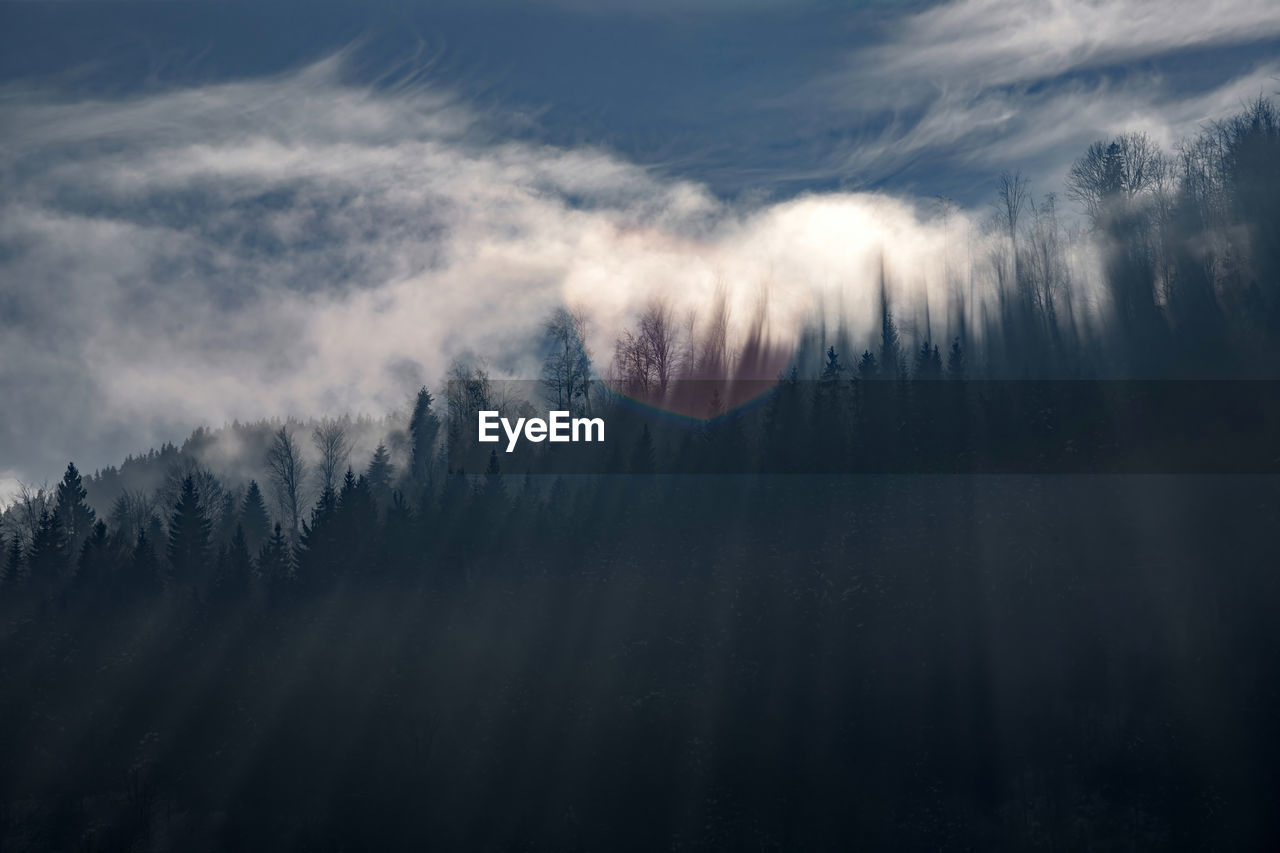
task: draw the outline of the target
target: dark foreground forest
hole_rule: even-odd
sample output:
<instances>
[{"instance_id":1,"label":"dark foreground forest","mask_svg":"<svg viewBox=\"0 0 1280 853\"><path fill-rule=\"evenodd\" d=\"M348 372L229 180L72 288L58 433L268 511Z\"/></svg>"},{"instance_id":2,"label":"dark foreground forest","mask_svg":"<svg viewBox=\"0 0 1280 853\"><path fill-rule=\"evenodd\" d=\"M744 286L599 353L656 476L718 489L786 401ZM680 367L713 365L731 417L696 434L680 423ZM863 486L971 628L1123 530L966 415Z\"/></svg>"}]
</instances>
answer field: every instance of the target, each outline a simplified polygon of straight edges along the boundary
<instances>
[{"instance_id":1,"label":"dark foreground forest","mask_svg":"<svg viewBox=\"0 0 1280 853\"><path fill-rule=\"evenodd\" d=\"M570 312L550 321L540 400L517 400L479 367L458 366L439 400L422 388L404 418L229 425L84 476L72 464L54 489L26 489L4 512L0 589L0 850L836 850L1263 850L1280 848L1280 594L1276 363L1280 340L1279 124L1262 100L1164 161L1134 136L1097 146L1078 162L1072 183L1106 249L1111 309L1091 326L1074 313L1043 239L1017 222L1024 191L1016 175L1001 182L1011 249L1008 286L983 319L952 317L944 346L902 334L884 297L873 342L816 329L798 352L727 354L714 339L686 358L669 341L661 307L616 342L609 384L597 381ZM547 449L510 455L468 442L476 410L517 411L536 403L604 417L610 440L563 461ZM1137 174L1141 157L1174 173L1155 190ZM764 390L741 377L777 371Z\"/></svg>"}]
</instances>

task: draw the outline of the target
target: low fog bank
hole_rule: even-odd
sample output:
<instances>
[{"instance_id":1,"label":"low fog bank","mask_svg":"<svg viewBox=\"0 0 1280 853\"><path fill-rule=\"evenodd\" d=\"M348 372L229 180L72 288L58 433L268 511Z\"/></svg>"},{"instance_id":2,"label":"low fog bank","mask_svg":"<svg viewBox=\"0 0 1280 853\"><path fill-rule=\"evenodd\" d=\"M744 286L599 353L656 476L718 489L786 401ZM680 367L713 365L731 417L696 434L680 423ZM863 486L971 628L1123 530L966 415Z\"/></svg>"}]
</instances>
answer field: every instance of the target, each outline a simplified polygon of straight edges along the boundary
<instances>
[{"instance_id":1,"label":"low fog bank","mask_svg":"<svg viewBox=\"0 0 1280 853\"><path fill-rule=\"evenodd\" d=\"M478 365L493 377L536 377L546 368L547 322L566 309L574 319L572 347L586 359L589 374L624 388L652 380L654 319L676 375L772 377L790 369L815 376L832 345L852 368L863 354L880 358L879 375L913 374L920 354L962 348L971 376L1271 376L1276 326L1276 118L1271 103L1260 100L1233 119L1164 151L1142 134L1123 134L1084 153L1063 197L1014 171L994 179L989 205L963 208L946 199L913 200L872 193L831 193L770 202L718 199L697 183L671 179L596 148L561 149L518 140L519 119L482 113L421 82L374 90L345 83L340 55L281 77L165 91L122 100L65 102L48 90L7 93L0 223L1 328L0 485L11 499L20 484L54 476L71 456L90 469L118 462L128 451L175 441L200 424L393 413L423 385L439 389L453 364Z\"/></svg>"}]
</instances>

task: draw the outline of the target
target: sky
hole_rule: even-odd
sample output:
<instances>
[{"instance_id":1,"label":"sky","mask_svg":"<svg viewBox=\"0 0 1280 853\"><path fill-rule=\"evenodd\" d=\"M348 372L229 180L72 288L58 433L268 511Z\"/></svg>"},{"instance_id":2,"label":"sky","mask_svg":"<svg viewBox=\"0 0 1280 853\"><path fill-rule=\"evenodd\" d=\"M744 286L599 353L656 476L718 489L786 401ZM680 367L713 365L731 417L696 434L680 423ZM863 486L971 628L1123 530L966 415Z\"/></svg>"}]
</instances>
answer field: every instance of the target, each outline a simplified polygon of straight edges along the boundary
<instances>
[{"instance_id":1,"label":"sky","mask_svg":"<svg viewBox=\"0 0 1280 853\"><path fill-rule=\"evenodd\" d=\"M99 1L0 3L0 501L19 482L55 480L69 458L88 471L204 425L266 417L389 412L459 356L483 358L497 374L530 376L541 321L556 304L584 308L598 356L638 308L658 296L691 313L727 293L735 317L752 317L762 304L779 336L826 304L865 317L877 260L883 252L900 285L929 293L958 241L986 215L996 175L1021 168L1036 194L1061 193L1067 168L1092 140L1141 129L1166 148L1251 99L1280 92L1280 5L1248 0L953 0L933 3L688 0L536 0L532 2L119 2ZM959 213L942 219L937 197L954 199Z\"/></svg>"}]
</instances>

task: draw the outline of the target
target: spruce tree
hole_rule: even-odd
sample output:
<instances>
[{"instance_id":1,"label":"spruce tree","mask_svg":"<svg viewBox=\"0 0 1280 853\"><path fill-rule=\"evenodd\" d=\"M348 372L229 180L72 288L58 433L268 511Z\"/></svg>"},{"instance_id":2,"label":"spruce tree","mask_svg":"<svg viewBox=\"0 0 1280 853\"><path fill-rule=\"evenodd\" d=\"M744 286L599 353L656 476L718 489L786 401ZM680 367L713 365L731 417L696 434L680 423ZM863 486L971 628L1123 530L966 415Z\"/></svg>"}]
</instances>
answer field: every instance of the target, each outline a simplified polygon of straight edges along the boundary
<instances>
[{"instance_id":1,"label":"spruce tree","mask_svg":"<svg viewBox=\"0 0 1280 853\"><path fill-rule=\"evenodd\" d=\"M243 527L238 524L222 556L217 585L219 597L225 600L236 600L244 598L248 592L254 568Z\"/></svg>"},{"instance_id":2,"label":"spruce tree","mask_svg":"<svg viewBox=\"0 0 1280 853\"><path fill-rule=\"evenodd\" d=\"M368 482L370 491L379 506L384 508L390 505L392 498L392 484L394 476L394 467L390 460L390 456L385 444L379 443L365 472L365 477Z\"/></svg>"},{"instance_id":3,"label":"spruce tree","mask_svg":"<svg viewBox=\"0 0 1280 853\"><path fill-rule=\"evenodd\" d=\"M173 573L172 577L175 582L182 584L197 584L203 581L208 569L210 546L210 523L200 502L193 477L189 475L183 481L180 496L170 521L167 555Z\"/></svg>"},{"instance_id":4,"label":"spruce tree","mask_svg":"<svg viewBox=\"0 0 1280 853\"><path fill-rule=\"evenodd\" d=\"M239 518L239 526L242 528L247 546L252 554L265 544L271 533L271 524L263 496L256 480L251 480L243 500Z\"/></svg>"},{"instance_id":5,"label":"spruce tree","mask_svg":"<svg viewBox=\"0 0 1280 853\"><path fill-rule=\"evenodd\" d=\"M111 572L111 551L106 524L99 519L94 526L91 533L86 537L78 558L78 569L75 577L76 585L82 588L88 587L103 588L109 585Z\"/></svg>"},{"instance_id":6,"label":"spruce tree","mask_svg":"<svg viewBox=\"0 0 1280 853\"><path fill-rule=\"evenodd\" d=\"M56 507L51 514L47 509L41 511L36 531L27 558L28 577L34 583L42 587L51 587L62 577L68 567L67 541L65 537L59 511Z\"/></svg>"},{"instance_id":7,"label":"spruce tree","mask_svg":"<svg viewBox=\"0 0 1280 853\"><path fill-rule=\"evenodd\" d=\"M416 485L421 486L428 482L435 444L441 425L438 417L431 409L433 398L424 385L418 392L409 426L411 444L410 479Z\"/></svg>"},{"instance_id":8,"label":"spruce tree","mask_svg":"<svg viewBox=\"0 0 1280 853\"><path fill-rule=\"evenodd\" d=\"M3 530L0 530L0 587L6 586L9 582L9 569L7 561L6 537L4 535Z\"/></svg>"},{"instance_id":9,"label":"spruce tree","mask_svg":"<svg viewBox=\"0 0 1280 853\"><path fill-rule=\"evenodd\" d=\"M378 530L378 518L377 509L364 477L355 478L353 470L348 469L338 499L335 517L335 532L341 563L337 570L347 574L368 572L373 562Z\"/></svg>"},{"instance_id":10,"label":"spruce tree","mask_svg":"<svg viewBox=\"0 0 1280 853\"><path fill-rule=\"evenodd\" d=\"M834 346L830 346L826 354L827 360L820 375L820 379L825 382L833 382L841 378L845 370L844 366L840 362L839 356L834 349Z\"/></svg>"},{"instance_id":11,"label":"spruce tree","mask_svg":"<svg viewBox=\"0 0 1280 853\"><path fill-rule=\"evenodd\" d=\"M87 490L84 488L82 478L75 465L69 462L63 478L56 489L56 509L59 517L62 533L66 541L65 547L68 554L78 554L80 547L93 528L96 512L87 504Z\"/></svg>"},{"instance_id":12,"label":"spruce tree","mask_svg":"<svg viewBox=\"0 0 1280 853\"><path fill-rule=\"evenodd\" d=\"M868 350L864 350L858 365L858 373L859 379L867 380L876 378L878 374L878 368L876 355Z\"/></svg>"},{"instance_id":13,"label":"spruce tree","mask_svg":"<svg viewBox=\"0 0 1280 853\"><path fill-rule=\"evenodd\" d=\"M159 562L153 544L153 537L145 529L140 531L129 564L126 583L129 590L146 594L156 591L161 585L161 576Z\"/></svg>"},{"instance_id":14,"label":"spruce tree","mask_svg":"<svg viewBox=\"0 0 1280 853\"><path fill-rule=\"evenodd\" d=\"M965 357L960 342L959 337L952 343L947 360L947 378L954 380L961 380L965 379L966 369Z\"/></svg>"},{"instance_id":15,"label":"spruce tree","mask_svg":"<svg viewBox=\"0 0 1280 853\"><path fill-rule=\"evenodd\" d=\"M942 368L940 354L936 346L931 345L930 341L926 339L917 353L914 369L914 379L931 380L941 378Z\"/></svg>"},{"instance_id":16,"label":"spruce tree","mask_svg":"<svg viewBox=\"0 0 1280 853\"><path fill-rule=\"evenodd\" d=\"M266 585L271 588L280 588L290 580L292 562L288 543L283 533L281 525L277 523L271 536L259 552L258 565L259 573Z\"/></svg>"},{"instance_id":17,"label":"spruce tree","mask_svg":"<svg viewBox=\"0 0 1280 853\"><path fill-rule=\"evenodd\" d=\"M25 555L21 537L15 534L9 540L4 569L5 573L5 583L12 585L17 585L21 583L24 577L24 569Z\"/></svg>"},{"instance_id":18,"label":"spruce tree","mask_svg":"<svg viewBox=\"0 0 1280 853\"><path fill-rule=\"evenodd\" d=\"M296 553L299 577L310 585L322 580L326 582L336 574L341 561L340 546L337 528L338 497L331 487L325 487L311 512L310 522L303 522Z\"/></svg>"}]
</instances>

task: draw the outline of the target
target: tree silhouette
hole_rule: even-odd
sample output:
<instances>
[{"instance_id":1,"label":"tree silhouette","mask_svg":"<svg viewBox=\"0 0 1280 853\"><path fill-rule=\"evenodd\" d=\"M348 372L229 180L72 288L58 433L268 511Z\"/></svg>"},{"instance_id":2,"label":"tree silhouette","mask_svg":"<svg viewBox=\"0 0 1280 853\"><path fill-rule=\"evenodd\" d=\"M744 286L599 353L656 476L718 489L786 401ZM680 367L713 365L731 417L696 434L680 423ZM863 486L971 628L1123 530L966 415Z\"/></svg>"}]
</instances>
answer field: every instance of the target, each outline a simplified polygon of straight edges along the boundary
<instances>
[{"instance_id":1,"label":"tree silhouette","mask_svg":"<svg viewBox=\"0 0 1280 853\"><path fill-rule=\"evenodd\" d=\"M145 528L138 533L136 543L129 561L125 587L143 594L149 594L157 590L162 584L160 565L153 544L153 538Z\"/></svg>"},{"instance_id":2,"label":"tree silhouette","mask_svg":"<svg viewBox=\"0 0 1280 853\"><path fill-rule=\"evenodd\" d=\"M281 524L277 523L271 536L260 551L258 559L258 568L265 584L270 588L279 589L291 579L292 562L288 542L284 535Z\"/></svg>"},{"instance_id":3,"label":"tree silhouette","mask_svg":"<svg viewBox=\"0 0 1280 853\"><path fill-rule=\"evenodd\" d=\"M99 520L85 539L78 556L78 568L75 578L77 585L82 588L105 589L110 586L113 579L114 562L106 524Z\"/></svg>"},{"instance_id":4,"label":"tree silhouette","mask_svg":"<svg viewBox=\"0 0 1280 853\"><path fill-rule=\"evenodd\" d=\"M173 582L184 585L196 585L205 582L209 566L210 537L211 525L200 502L193 477L189 475L184 480L179 498L170 521L167 554Z\"/></svg>"},{"instance_id":5,"label":"tree silhouette","mask_svg":"<svg viewBox=\"0 0 1280 853\"><path fill-rule=\"evenodd\" d=\"M436 442L441 424L439 418L432 409L433 397L424 385L417 394L409 426L411 452L409 476L414 485L421 489L430 482L430 471L434 456Z\"/></svg>"},{"instance_id":6,"label":"tree silhouette","mask_svg":"<svg viewBox=\"0 0 1280 853\"><path fill-rule=\"evenodd\" d=\"M298 531L303 498L302 490L306 477L306 465L301 455L301 450L286 426L282 426L275 434L267 453L266 462L271 478L271 483L282 517L289 526L289 535L294 536Z\"/></svg>"},{"instance_id":7,"label":"tree silhouette","mask_svg":"<svg viewBox=\"0 0 1280 853\"><path fill-rule=\"evenodd\" d=\"M68 463L64 476L56 491L56 507L66 541L67 553L78 554L79 548L94 526L95 512L86 502L87 492L83 484L82 478L74 463Z\"/></svg>"},{"instance_id":8,"label":"tree silhouette","mask_svg":"<svg viewBox=\"0 0 1280 853\"><path fill-rule=\"evenodd\" d=\"M56 508L51 512L46 509L41 511L35 536L34 535L27 559L28 578L41 589L47 590L53 587L64 575L68 567L67 539L65 537L59 512Z\"/></svg>"},{"instance_id":9,"label":"tree silhouette","mask_svg":"<svg viewBox=\"0 0 1280 853\"><path fill-rule=\"evenodd\" d=\"M254 568L243 527L238 524L228 546L224 550L221 556L216 585L217 595L225 601L233 601L243 598L248 592Z\"/></svg>"},{"instance_id":10,"label":"tree silhouette","mask_svg":"<svg viewBox=\"0 0 1280 853\"><path fill-rule=\"evenodd\" d=\"M380 442L371 458L364 476L368 482L370 492L380 507L385 508L389 505L392 499L392 484L394 480L394 466L390 460L390 455L384 443Z\"/></svg>"},{"instance_id":11,"label":"tree silhouette","mask_svg":"<svg viewBox=\"0 0 1280 853\"><path fill-rule=\"evenodd\" d=\"M821 373L820 378L823 382L833 382L839 380L843 375L845 371L844 366L840 363L839 356L836 352L833 346L829 346L826 355L826 362Z\"/></svg>"},{"instance_id":12,"label":"tree silhouette","mask_svg":"<svg viewBox=\"0 0 1280 853\"><path fill-rule=\"evenodd\" d=\"M267 540L271 531L271 523L264 500L256 480L250 480L242 504L239 520L239 525L243 531L247 546L251 553L256 552Z\"/></svg>"},{"instance_id":13,"label":"tree silhouette","mask_svg":"<svg viewBox=\"0 0 1280 853\"><path fill-rule=\"evenodd\" d=\"M655 454L654 447L648 424L645 424L634 445L630 460L630 471L635 474L652 474L655 470Z\"/></svg>"},{"instance_id":14,"label":"tree silhouette","mask_svg":"<svg viewBox=\"0 0 1280 853\"><path fill-rule=\"evenodd\" d=\"M23 549L20 537L15 534L9 539L5 553L5 558L3 576L0 580L4 585L15 586L21 582L23 574Z\"/></svg>"},{"instance_id":15,"label":"tree silhouette","mask_svg":"<svg viewBox=\"0 0 1280 853\"><path fill-rule=\"evenodd\" d=\"M952 343L948 353L946 368L947 378L955 380L961 380L965 379L966 371L966 365L964 353L958 338Z\"/></svg>"}]
</instances>

